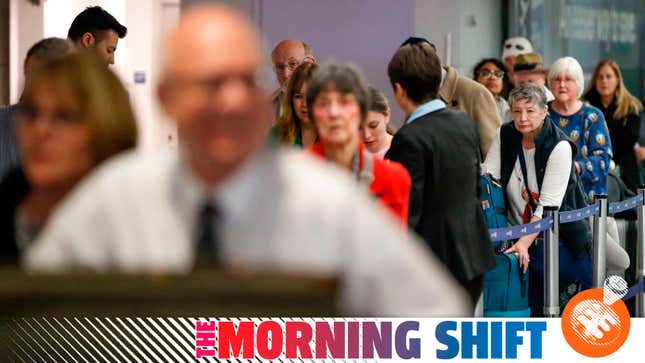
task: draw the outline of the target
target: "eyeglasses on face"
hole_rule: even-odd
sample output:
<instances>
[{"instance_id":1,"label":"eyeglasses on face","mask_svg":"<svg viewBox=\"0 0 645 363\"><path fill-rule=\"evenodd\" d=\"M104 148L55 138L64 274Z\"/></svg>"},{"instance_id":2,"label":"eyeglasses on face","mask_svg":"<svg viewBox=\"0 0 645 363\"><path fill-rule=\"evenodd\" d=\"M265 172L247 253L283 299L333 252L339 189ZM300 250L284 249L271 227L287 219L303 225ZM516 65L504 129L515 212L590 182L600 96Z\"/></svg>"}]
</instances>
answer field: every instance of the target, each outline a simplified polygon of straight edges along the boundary
<instances>
[{"instance_id":1,"label":"eyeglasses on face","mask_svg":"<svg viewBox=\"0 0 645 363\"><path fill-rule=\"evenodd\" d=\"M500 70L494 71L486 69L479 71L479 76L481 77L488 78L492 76L493 76L498 79L503 77L505 73L504 71Z\"/></svg>"},{"instance_id":2,"label":"eyeglasses on face","mask_svg":"<svg viewBox=\"0 0 645 363\"><path fill-rule=\"evenodd\" d=\"M25 104L20 106L18 115L21 122L29 125L33 124L38 120L46 120L55 126L70 126L82 124L82 119L78 113L67 110L58 109L53 111L44 111L35 105Z\"/></svg>"},{"instance_id":3,"label":"eyeglasses on face","mask_svg":"<svg viewBox=\"0 0 645 363\"><path fill-rule=\"evenodd\" d=\"M293 71L304 61L308 61L311 57L307 56L309 57L305 57L302 61L298 61L294 59L290 59L288 62L284 63L274 63L274 69L279 72L283 72L287 70Z\"/></svg>"}]
</instances>

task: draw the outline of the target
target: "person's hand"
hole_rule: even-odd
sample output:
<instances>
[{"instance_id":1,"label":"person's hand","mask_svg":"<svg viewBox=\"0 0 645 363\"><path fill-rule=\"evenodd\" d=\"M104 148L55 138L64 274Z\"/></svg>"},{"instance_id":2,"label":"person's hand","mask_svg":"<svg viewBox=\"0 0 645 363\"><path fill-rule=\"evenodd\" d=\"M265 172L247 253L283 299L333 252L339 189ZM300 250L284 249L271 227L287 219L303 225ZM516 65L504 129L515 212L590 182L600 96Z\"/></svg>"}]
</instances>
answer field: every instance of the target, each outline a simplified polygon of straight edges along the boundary
<instances>
[{"instance_id":1,"label":"person's hand","mask_svg":"<svg viewBox=\"0 0 645 363\"><path fill-rule=\"evenodd\" d=\"M528 267L530 260L528 249L532 243L535 237L531 238L531 236L524 236L519 239L513 246L504 251L505 254L509 254L514 253L518 258L519 266L525 274Z\"/></svg>"},{"instance_id":2,"label":"person's hand","mask_svg":"<svg viewBox=\"0 0 645 363\"><path fill-rule=\"evenodd\" d=\"M637 160L639 163L645 160L645 147L641 146L635 148L635 152Z\"/></svg>"},{"instance_id":3,"label":"person's hand","mask_svg":"<svg viewBox=\"0 0 645 363\"><path fill-rule=\"evenodd\" d=\"M575 165L577 173L578 174L580 175L581 174L581 170L582 170L580 165L576 160Z\"/></svg>"},{"instance_id":4,"label":"person's hand","mask_svg":"<svg viewBox=\"0 0 645 363\"><path fill-rule=\"evenodd\" d=\"M525 186L522 186L521 195L521 196L525 203L529 203L529 199L527 190Z\"/></svg>"}]
</instances>

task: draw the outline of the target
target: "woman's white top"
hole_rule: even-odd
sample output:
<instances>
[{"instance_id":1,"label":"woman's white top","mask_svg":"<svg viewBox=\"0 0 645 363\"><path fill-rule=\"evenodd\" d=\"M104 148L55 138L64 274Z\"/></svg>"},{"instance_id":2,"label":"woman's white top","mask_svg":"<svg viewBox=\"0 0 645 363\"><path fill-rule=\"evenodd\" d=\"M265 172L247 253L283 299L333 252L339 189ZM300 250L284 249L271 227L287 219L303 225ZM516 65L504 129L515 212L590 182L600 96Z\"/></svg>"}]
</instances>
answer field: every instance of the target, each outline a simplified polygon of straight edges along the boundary
<instances>
[{"instance_id":1,"label":"woman's white top","mask_svg":"<svg viewBox=\"0 0 645 363\"><path fill-rule=\"evenodd\" d=\"M548 159L542 184L542 189L538 188L535 164L535 148L529 149L523 149L526 161L528 184L531 191L540 194L538 206L533 215L542 218L543 206L556 206L560 207L566 191L572 164L572 150L570 144L566 141L560 141L555 147ZM510 224L515 225L522 224L522 216L527 202L522 197L522 191L524 184L521 166L518 158L515 163L506 190L506 204L509 211L508 215ZM497 179L501 179L500 132L499 128L484 163L484 170Z\"/></svg>"}]
</instances>

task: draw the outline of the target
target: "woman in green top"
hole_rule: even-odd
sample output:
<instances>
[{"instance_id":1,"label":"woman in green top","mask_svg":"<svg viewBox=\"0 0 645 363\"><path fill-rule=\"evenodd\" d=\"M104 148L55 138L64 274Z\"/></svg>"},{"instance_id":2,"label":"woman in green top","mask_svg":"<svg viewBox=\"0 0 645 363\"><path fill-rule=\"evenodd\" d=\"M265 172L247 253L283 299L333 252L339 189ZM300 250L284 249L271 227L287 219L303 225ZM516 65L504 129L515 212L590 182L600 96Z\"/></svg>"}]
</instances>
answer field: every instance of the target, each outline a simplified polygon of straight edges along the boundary
<instances>
[{"instance_id":1,"label":"woman in green top","mask_svg":"<svg viewBox=\"0 0 645 363\"><path fill-rule=\"evenodd\" d=\"M285 95L282 106L282 113L277 123L271 130L272 139L283 145L293 145L299 148L306 148L312 145L317 139L317 132L315 126L309 119L306 103L306 82L311 79L313 73L318 67L317 63L303 62L293 72L288 82Z\"/></svg>"}]
</instances>

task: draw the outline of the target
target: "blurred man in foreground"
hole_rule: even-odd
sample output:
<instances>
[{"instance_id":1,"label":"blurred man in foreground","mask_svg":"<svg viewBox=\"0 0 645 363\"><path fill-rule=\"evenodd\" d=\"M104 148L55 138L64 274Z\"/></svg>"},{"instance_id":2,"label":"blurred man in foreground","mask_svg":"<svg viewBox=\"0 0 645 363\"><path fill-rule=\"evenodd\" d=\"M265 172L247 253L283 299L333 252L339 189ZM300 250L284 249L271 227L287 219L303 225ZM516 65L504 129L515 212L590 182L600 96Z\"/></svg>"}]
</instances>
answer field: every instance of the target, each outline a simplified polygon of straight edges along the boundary
<instances>
[{"instance_id":1,"label":"blurred man in foreground","mask_svg":"<svg viewBox=\"0 0 645 363\"><path fill-rule=\"evenodd\" d=\"M187 11L168 40L159 92L161 103L169 116L177 122L181 148L179 156L169 151L156 155L131 154L115 161L100 170L78 190L58 212L26 260L30 270L53 272L82 269L136 273L186 273L198 266L308 274L340 277L340 310L356 314L461 316L470 314L468 299L433 255L416 240L405 236L399 227L364 195L356 193L354 182L338 171L328 170L305 155L267 148L264 143L270 111L270 100L255 82L261 56L258 36L246 19L227 7L211 5L197 7Z\"/></svg>"}]
</instances>

